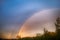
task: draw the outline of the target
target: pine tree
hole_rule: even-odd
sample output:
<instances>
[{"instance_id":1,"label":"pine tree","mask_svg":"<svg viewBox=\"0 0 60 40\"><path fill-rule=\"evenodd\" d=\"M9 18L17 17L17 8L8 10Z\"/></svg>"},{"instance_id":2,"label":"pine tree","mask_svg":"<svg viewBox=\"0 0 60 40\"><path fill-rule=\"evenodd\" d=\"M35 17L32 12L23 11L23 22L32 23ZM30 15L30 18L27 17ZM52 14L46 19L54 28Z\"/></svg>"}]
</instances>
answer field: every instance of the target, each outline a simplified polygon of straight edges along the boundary
<instances>
[{"instance_id":1,"label":"pine tree","mask_svg":"<svg viewBox=\"0 0 60 40\"><path fill-rule=\"evenodd\" d=\"M56 23L56 29L57 37L56 35L57 39L58 40L60 40L60 18L57 18Z\"/></svg>"},{"instance_id":2,"label":"pine tree","mask_svg":"<svg viewBox=\"0 0 60 40\"><path fill-rule=\"evenodd\" d=\"M56 28L57 30L60 29L60 18L57 18L56 23Z\"/></svg>"},{"instance_id":3,"label":"pine tree","mask_svg":"<svg viewBox=\"0 0 60 40\"><path fill-rule=\"evenodd\" d=\"M60 33L60 18L57 18L56 23L56 32L59 33Z\"/></svg>"}]
</instances>

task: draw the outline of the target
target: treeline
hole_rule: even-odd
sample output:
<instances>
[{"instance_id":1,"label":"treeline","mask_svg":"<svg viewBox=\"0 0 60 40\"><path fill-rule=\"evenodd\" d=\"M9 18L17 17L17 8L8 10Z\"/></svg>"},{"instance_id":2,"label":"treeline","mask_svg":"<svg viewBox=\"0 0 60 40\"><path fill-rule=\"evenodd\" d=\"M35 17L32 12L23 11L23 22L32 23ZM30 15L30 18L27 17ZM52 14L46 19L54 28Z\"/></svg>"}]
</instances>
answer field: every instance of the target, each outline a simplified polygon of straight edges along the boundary
<instances>
[{"instance_id":1,"label":"treeline","mask_svg":"<svg viewBox=\"0 0 60 40\"><path fill-rule=\"evenodd\" d=\"M37 33L36 37L31 37L19 38L19 40L60 40L60 34L59 33L57 34L58 33L49 32L45 32L45 34L41 36L37 36L39 35Z\"/></svg>"},{"instance_id":2,"label":"treeline","mask_svg":"<svg viewBox=\"0 0 60 40\"><path fill-rule=\"evenodd\" d=\"M35 37L28 37L22 38L18 38L18 40L60 40L60 18L57 18L55 25L56 25L56 32L55 33L53 32L48 32L48 31L44 29L44 35L40 36L40 34L39 33L35 35L37 36Z\"/></svg>"}]
</instances>

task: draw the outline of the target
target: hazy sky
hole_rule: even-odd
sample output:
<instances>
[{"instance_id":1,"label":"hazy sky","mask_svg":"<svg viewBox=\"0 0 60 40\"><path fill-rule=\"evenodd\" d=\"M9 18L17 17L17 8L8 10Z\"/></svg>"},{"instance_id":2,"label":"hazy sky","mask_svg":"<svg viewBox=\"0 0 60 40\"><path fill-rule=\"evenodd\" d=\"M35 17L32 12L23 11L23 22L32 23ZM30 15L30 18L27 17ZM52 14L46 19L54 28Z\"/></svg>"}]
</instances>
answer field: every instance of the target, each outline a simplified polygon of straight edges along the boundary
<instances>
[{"instance_id":1,"label":"hazy sky","mask_svg":"<svg viewBox=\"0 0 60 40\"><path fill-rule=\"evenodd\" d=\"M21 29L19 28L23 25L21 24L24 24L26 20L36 12L44 9L56 8L60 8L60 7L59 3L60 4L59 0L2 0L0 1L1 3L1 12L0 10L1 14L1 21L0 22L1 26L0 33L4 33L1 35L5 34L3 35L12 35L12 39L14 35L18 33L17 32Z\"/></svg>"},{"instance_id":2,"label":"hazy sky","mask_svg":"<svg viewBox=\"0 0 60 40\"><path fill-rule=\"evenodd\" d=\"M26 20L24 24L23 24L21 29L20 30L18 35L22 37L34 36L38 33L44 34L42 33L44 33L44 29L45 29L51 32L55 32L56 30L55 26L56 18L57 18L59 14L58 11L60 9L55 9L51 8L53 9L45 9L38 12L37 12L28 19Z\"/></svg>"}]
</instances>

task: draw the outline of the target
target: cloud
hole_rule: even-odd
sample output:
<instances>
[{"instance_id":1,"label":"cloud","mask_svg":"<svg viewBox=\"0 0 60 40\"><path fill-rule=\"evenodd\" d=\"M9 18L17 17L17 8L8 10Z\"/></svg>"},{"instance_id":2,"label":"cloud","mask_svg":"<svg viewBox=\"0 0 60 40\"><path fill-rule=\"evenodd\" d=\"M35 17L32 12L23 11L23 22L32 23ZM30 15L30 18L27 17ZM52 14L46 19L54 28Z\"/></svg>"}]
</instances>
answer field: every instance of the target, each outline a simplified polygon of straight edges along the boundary
<instances>
[{"instance_id":1,"label":"cloud","mask_svg":"<svg viewBox=\"0 0 60 40\"><path fill-rule=\"evenodd\" d=\"M18 35L22 37L26 37L32 35L30 36L35 36L33 34L39 33L43 33L45 31L43 31L45 27L48 31L56 32L55 31L56 29L54 24L56 20L56 18L57 18L59 13L57 13L58 9L45 9L43 10L42 10L36 13L27 20L26 21L22 26L22 27L19 32Z\"/></svg>"},{"instance_id":2,"label":"cloud","mask_svg":"<svg viewBox=\"0 0 60 40\"><path fill-rule=\"evenodd\" d=\"M34 12L41 10L41 9L46 9L46 8L56 7L56 5L57 3L56 3L57 1L49 1L47 2L47 1L42 1L40 0L39 2L38 0L30 0L30 1L29 0L28 1L25 0L24 2L23 0L13 0L13 1L12 0L9 0L9 1L5 0L5 1L3 0L2 2L4 3L2 3L2 11L1 12L2 12L2 15L1 15L1 24L3 25L1 27L2 27L2 29L0 29L0 31L6 32L7 33L8 32L14 33L17 32L20 27L19 26L21 26L25 21L27 18L29 18L31 15L34 14ZM32 24L34 26L34 24L38 25L39 23L32 23L28 25L31 25ZM43 21L42 23L44 23ZM13 29L13 32L12 32ZM10 34L13 35L13 34ZM50 4L50 3L52 3ZM34 27L33 27L34 28ZM32 29L32 28L31 28Z\"/></svg>"},{"instance_id":3,"label":"cloud","mask_svg":"<svg viewBox=\"0 0 60 40\"><path fill-rule=\"evenodd\" d=\"M0 38L9 39L15 39L16 38L16 34L15 33L13 34L9 32L3 32L5 33L0 33Z\"/></svg>"}]
</instances>

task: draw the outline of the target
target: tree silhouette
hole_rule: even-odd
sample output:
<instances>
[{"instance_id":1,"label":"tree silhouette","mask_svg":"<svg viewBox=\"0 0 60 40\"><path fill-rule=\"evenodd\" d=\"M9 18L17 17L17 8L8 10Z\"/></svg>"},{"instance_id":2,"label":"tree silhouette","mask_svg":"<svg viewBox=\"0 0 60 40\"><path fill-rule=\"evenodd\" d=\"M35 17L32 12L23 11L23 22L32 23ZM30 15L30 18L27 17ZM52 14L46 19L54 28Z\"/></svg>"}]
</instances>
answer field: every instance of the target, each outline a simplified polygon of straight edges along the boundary
<instances>
[{"instance_id":1,"label":"tree silhouette","mask_svg":"<svg viewBox=\"0 0 60 40\"><path fill-rule=\"evenodd\" d=\"M56 39L59 40L60 40L60 18L57 18L56 22L55 26L56 24L56 32L57 34Z\"/></svg>"}]
</instances>

